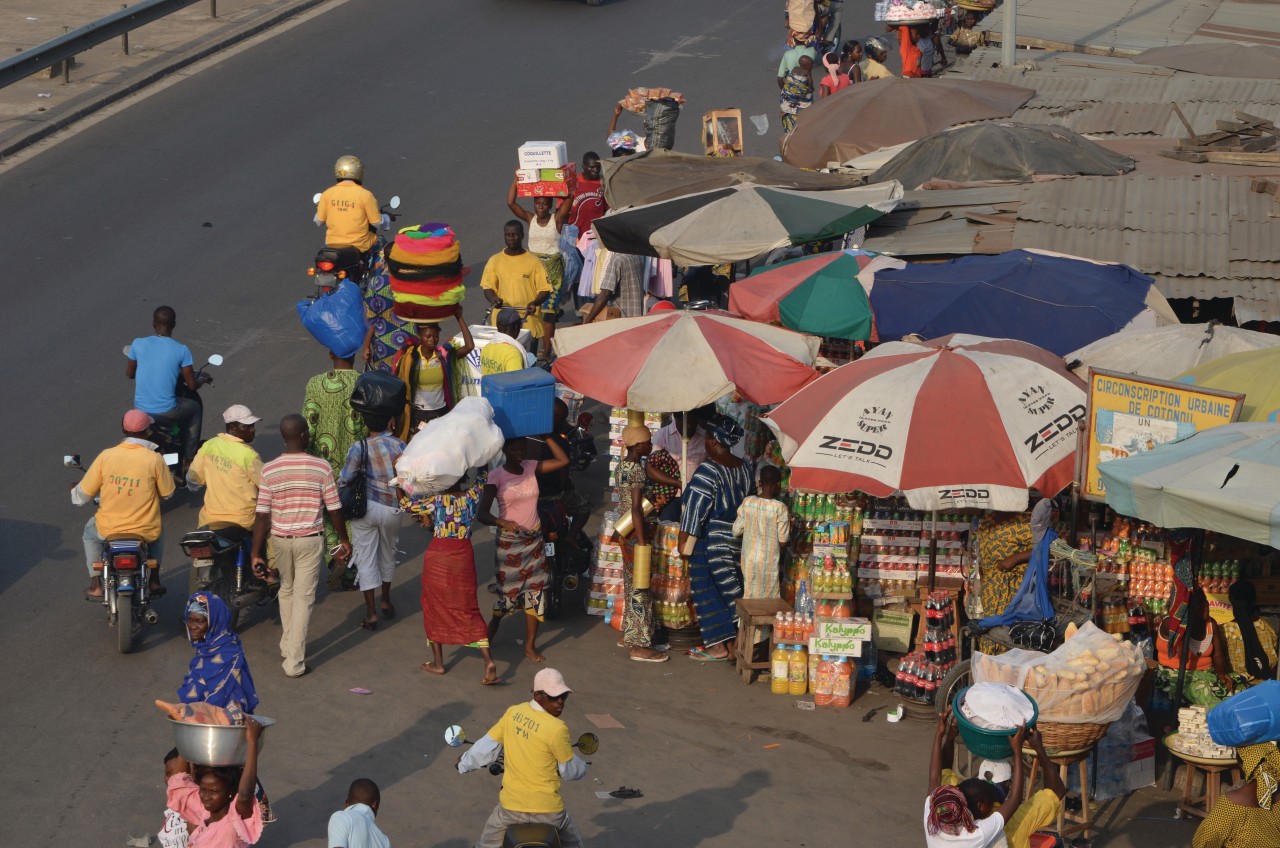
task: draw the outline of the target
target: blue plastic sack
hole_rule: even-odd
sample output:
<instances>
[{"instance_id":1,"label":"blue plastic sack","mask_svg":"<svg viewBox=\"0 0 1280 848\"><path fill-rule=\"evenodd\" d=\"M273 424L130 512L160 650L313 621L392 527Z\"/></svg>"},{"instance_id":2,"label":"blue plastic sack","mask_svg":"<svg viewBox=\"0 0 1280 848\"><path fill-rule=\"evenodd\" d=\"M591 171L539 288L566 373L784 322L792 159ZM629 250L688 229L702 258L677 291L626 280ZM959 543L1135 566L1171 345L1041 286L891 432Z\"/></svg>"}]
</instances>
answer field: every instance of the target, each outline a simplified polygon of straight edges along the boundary
<instances>
[{"instance_id":1,"label":"blue plastic sack","mask_svg":"<svg viewBox=\"0 0 1280 848\"><path fill-rule=\"evenodd\" d=\"M1237 747L1280 740L1280 681L1269 680L1227 698L1208 712L1207 723L1211 738L1219 745Z\"/></svg>"},{"instance_id":2,"label":"blue plastic sack","mask_svg":"<svg viewBox=\"0 0 1280 848\"><path fill-rule=\"evenodd\" d=\"M303 326L325 347L342 358L349 358L356 355L363 344L367 329L364 316L364 306L359 287L349 280L343 280L335 292L321 296L315 300L305 299L298 302L296 307Z\"/></svg>"}]
</instances>

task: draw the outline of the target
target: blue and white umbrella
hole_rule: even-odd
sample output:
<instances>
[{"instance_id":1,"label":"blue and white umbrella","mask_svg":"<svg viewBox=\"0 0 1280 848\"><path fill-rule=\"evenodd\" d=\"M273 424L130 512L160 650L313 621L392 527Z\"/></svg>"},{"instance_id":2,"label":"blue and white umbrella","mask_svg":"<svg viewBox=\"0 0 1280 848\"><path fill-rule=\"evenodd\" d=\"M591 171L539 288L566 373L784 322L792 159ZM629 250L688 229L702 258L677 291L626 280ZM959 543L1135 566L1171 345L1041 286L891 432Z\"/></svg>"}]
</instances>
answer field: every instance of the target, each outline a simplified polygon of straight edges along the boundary
<instances>
[{"instance_id":1,"label":"blue and white umbrella","mask_svg":"<svg viewBox=\"0 0 1280 848\"><path fill-rule=\"evenodd\" d=\"M1196 528L1205 529L1280 548L1280 425L1263 423L1236 423L1210 428L1178 441L1158 445L1151 450L1125 458L1111 460L1098 465L1107 503L1120 513L1166 528Z\"/></svg>"}]
</instances>

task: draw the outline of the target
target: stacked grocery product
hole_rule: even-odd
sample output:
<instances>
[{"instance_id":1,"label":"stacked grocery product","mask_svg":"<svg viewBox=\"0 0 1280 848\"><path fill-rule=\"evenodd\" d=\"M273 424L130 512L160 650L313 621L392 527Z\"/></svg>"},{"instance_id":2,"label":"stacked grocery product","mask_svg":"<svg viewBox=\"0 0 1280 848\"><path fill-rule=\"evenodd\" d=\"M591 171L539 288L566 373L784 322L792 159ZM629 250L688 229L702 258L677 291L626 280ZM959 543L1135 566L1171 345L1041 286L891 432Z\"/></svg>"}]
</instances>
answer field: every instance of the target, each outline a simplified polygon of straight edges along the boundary
<instances>
[{"instance_id":1,"label":"stacked grocery product","mask_svg":"<svg viewBox=\"0 0 1280 848\"><path fill-rule=\"evenodd\" d=\"M651 585L655 614L660 622L668 628L687 628L697 620L691 600L691 584L686 560L678 556L679 527L673 524L658 525L653 542L651 569Z\"/></svg>"},{"instance_id":2,"label":"stacked grocery product","mask_svg":"<svg viewBox=\"0 0 1280 848\"><path fill-rule=\"evenodd\" d=\"M612 534L612 529L619 516L615 511L609 510L604 514L602 523L603 531L599 540L597 561L593 568L591 586L587 601L587 614L603 616L611 610L611 606L621 602L623 591L623 565L621 548Z\"/></svg>"},{"instance_id":3,"label":"stacked grocery product","mask_svg":"<svg viewBox=\"0 0 1280 848\"><path fill-rule=\"evenodd\" d=\"M466 292L462 282L466 272L462 265L459 240L448 225L441 223L429 223L400 229L387 252L387 264L394 314L403 321L434 322L454 315L465 297Z\"/></svg>"},{"instance_id":4,"label":"stacked grocery product","mask_svg":"<svg viewBox=\"0 0 1280 848\"><path fill-rule=\"evenodd\" d=\"M1236 748L1220 745L1211 738L1207 723L1207 707L1197 705L1178 709L1178 730L1176 736L1167 741L1171 749L1187 755L1212 759L1222 759L1227 760L1236 758Z\"/></svg>"},{"instance_id":5,"label":"stacked grocery product","mask_svg":"<svg viewBox=\"0 0 1280 848\"><path fill-rule=\"evenodd\" d=\"M627 409L619 407L613 407L610 413L609 422L609 439L610 443L609 452L609 475L607 484L611 501L618 502L617 481L616 473L625 453L625 448L622 442L622 432L628 424ZM651 432L656 432L661 425L661 415L657 413L646 413L644 422Z\"/></svg>"},{"instance_id":6,"label":"stacked grocery product","mask_svg":"<svg viewBox=\"0 0 1280 848\"><path fill-rule=\"evenodd\" d=\"M577 181L576 166L568 160L566 144L562 141L527 141L518 150L519 167L516 171L517 195L521 197L544 197L565 198L573 195Z\"/></svg>"},{"instance_id":7,"label":"stacked grocery product","mask_svg":"<svg viewBox=\"0 0 1280 848\"><path fill-rule=\"evenodd\" d=\"M858 547L858 573L860 592L867 597L908 596L914 594L917 585L928 585L931 545L936 541L935 585L955 589L962 587L965 560L965 534L971 529L971 522L962 515L934 514L908 509L904 501L888 499L876 502L860 521L862 532Z\"/></svg>"},{"instance_id":8,"label":"stacked grocery product","mask_svg":"<svg viewBox=\"0 0 1280 848\"><path fill-rule=\"evenodd\" d=\"M898 665L895 691L900 695L911 700L933 703L942 682L958 661L958 647L952 630L956 617L955 599L948 591L930 593L924 604L925 623L923 636L920 641L923 650L908 654Z\"/></svg>"}]
</instances>

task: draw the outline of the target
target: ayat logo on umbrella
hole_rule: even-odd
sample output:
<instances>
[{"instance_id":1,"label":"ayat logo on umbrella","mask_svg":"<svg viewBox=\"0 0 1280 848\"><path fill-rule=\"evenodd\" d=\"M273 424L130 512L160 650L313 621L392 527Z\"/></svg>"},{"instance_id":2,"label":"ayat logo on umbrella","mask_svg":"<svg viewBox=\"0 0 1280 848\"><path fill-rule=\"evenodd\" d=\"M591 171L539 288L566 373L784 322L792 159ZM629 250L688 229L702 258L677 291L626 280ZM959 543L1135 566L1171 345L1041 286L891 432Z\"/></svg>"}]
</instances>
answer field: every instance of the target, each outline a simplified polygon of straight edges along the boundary
<instances>
[{"instance_id":1,"label":"ayat logo on umbrella","mask_svg":"<svg viewBox=\"0 0 1280 848\"><path fill-rule=\"evenodd\" d=\"M1038 415L1048 412L1056 402L1054 398L1050 396L1043 385L1035 385L1029 387L1019 394L1018 399L1024 411L1031 415Z\"/></svg>"},{"instance_id":2,"label":"ayat logo on umbrella","mask_svg":"<svg viewBox=\"0 0 1280 848\"><path fill-rule=\"evenodd\" d=\"M862 413L858 418L856 423L859 429L866 433L877 434L884 432L889 426L892 414L886 407L872 406L863 409Z\"/></svg>"}]
</instances>

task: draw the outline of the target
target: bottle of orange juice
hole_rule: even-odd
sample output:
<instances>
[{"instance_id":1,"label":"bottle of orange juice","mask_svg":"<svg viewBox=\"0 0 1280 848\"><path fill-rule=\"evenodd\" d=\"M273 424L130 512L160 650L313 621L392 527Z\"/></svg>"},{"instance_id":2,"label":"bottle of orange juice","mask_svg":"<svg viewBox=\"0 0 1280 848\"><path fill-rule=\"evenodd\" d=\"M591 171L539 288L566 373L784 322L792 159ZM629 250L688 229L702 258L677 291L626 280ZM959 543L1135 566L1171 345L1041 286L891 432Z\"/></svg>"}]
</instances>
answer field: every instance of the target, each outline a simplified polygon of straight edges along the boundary
<instances>
[{"instance_id":1,"label":"bottle of orange juice","mask_svg":"<svg viewBox=\"0 0 1280 848\"><path fill-rule=\"evenodd\" d=\"M779 642L774 649L771 655L771 670L770 691L774 694L789 694L789 673L790 653L784 645Z\"/></svg>"},{"instance_id":2,"label":"bottle of orange juice","mask_svg":"<svg viewBox=\"0 0 1280 848\"><path fill-rule=\"evenodd\" d=\"M789 694L796 696L807 694L808 689L808 652L802 644L795 644L789 654L788 687Z\"/></svg>"},{"instance_id":3,"label":"bottle of orange juice","mask_svg":"<svg viewBox=\"0 0 1280 848\"><path fill-rule=\"evenodd\" d=\"M832 656L823 656L817 665L817 675L814 684L814 698L816 706L829 706L832 699L832 689L834 681L834 662Z\"/></svg>"},{"instance_id":4,"label":"bottle of orange juice","mask_svg":"<svg viewBox=\"0 0 1280 848\"><path fill-rule=\"evenodd\" d=\"M853 690L853 671L852 664L847 657L838 657L833 665L832 693L830 706L840 708L846 708L851 705Z\"/></svg>"}]
</instances>

